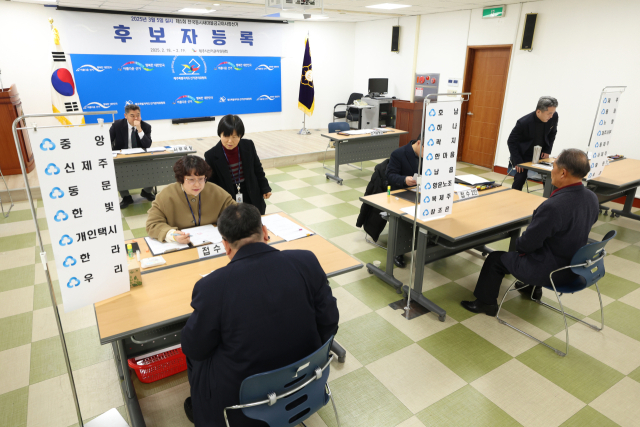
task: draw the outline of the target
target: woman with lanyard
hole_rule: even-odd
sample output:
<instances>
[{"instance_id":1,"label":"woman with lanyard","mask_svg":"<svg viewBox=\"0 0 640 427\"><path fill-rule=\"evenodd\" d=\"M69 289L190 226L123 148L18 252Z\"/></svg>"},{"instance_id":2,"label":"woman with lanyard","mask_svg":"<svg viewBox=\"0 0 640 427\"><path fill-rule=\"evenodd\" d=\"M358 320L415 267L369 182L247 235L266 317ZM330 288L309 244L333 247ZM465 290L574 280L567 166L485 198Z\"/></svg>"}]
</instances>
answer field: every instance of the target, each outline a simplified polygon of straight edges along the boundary
<instances>
[{"instance_id":1,"label":"woman with lanyard","mask_svg":"<svg viewBox=\"0 0 640 427\"><path fill-rule=\"evenodd\" d=\"M177 182L169 185L158 194L149 211L146 226L146 230L149 236L163 242L190 243L188 228L209 224L216 225L219 215L228 206L235 203L232 197L223 189L207 180L211 175L211 169L201 157L186 155L175 163L173 168Z\"/></svg>"},{"instance_id":2,"label":"woman with lanyard","mask_svg":"<svg viewBox=\"0 0 640 427\"><path fill-rule=\"evenodd\" d=\"M245 131L242 120L237 115L226 115L219 122L218 129L219 143L205 153L205 160L213 171L210 180L224 189L239 203L246 203L255 205L263 216L266 210L266 204L264 200L272 196L271 189L259 159L253 141L243 138Z\"/></svg>"}]
</instances>

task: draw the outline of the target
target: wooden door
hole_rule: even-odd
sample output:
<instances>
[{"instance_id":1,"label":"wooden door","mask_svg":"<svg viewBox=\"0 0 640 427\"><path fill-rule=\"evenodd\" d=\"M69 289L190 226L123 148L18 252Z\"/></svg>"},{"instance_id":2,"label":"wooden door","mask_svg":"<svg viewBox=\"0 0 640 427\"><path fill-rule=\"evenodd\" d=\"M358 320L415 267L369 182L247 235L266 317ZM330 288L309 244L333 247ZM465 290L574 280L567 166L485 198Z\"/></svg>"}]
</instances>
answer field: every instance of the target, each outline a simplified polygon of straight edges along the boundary
<instances>
[{"instance_id":1,"label":"wooden door","mask_svg":"<svg viewBox=\"0 0 640 427\"><path fill-rule=\"evenodd\" d=\"M463 111L465 124L461 127L463 143L461 161L493 169L496 151L511 52L511 45L506 47L468 48L467 61L465 76L465 92L472 92L467 104Z\"/></svg>"}]
</instances>

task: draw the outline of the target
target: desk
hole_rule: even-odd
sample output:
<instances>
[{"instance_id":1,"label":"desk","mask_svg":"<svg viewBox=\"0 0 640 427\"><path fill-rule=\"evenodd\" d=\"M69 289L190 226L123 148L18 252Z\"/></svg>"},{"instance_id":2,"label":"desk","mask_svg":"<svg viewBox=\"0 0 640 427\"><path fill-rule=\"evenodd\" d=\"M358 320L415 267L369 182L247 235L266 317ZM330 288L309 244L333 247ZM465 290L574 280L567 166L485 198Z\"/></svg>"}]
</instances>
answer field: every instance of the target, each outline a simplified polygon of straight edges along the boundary
<instances>
[{"instance_id":1,"label":"desk","mask_svg":"<svg viewBox=\"0 0 640 427\"><path fill-rule=\"evenodd\" d=\"M637 220L640 220L640 216L631 213L637 189L640 184L640 160L630 159L620 159L622 160L612 161L609 165L605 167L603 172L598 178L587 181L587 186L595 192L598 197L600 203L610 201L622 196L626 196L626 201L622 210L611 209L612 215L614 214Z\"/></svg>"},{"instance_id":2,"label":"desk","mask_svg":"<svg viewBox=\"0 0 640 427\"><path fill-rule=\"evenodd\" d=\"M422 295L422 285L424 273L424 265L469 249L482 247L486 244L507 238L511 238L509 250L515 250L515 240L519 237L521 228L530 222L533 212L544 200L540 197L514 190L502 188L483 191L477 198L462 200L454 199L453 213L443 218L427 221L417 221L418 233L415 267L414 287L411 291L411 299L437 315L441 321L445 320L446 312ZM398 290L408 293L409 289L393 276L393 257L411 251L412 229L413 215L404 214L401 208L414 205L407 201L383 193L359 198L361 201L389 214L389 232L386 267L385 272L371 264L366 264L367 270Z\"/></svg>"},{"instance_id":3,"label":"desk","mask_svg":"<svg viewBox=\"0 0 640 427\"><path fill-rule=\"evenodd\" d=\"M551 194L555 187L552 185L551 178L551 170L540 166L539 164L534 164L532 162L528 162L517 165L527 170L532 170L538 173L542 176L543 182L543 198L549 198ZM555 158L551 158L547 160L555 160Z\"/></svg>"},{"instance_id":4,"label":"desk","mask_svg":"<svg viewBox=\"0 0 640 427\"><path fill-rule=\"evenodd\" d=\"M127 359L163 349L180 343L180 331L192 312L190 304L193 287L201 276L228 264L229 260L225 254L214 257L200 260L196 249L189 249L182 251L163 255L168 264L152 269L148 269L142 272L142 285L122 294L95 304L94 307L101 344L113 344L114 356L125 400L133 427L145 427L145 423L131 378L127 363ZM269 244L280 250L304 249L313 251L329 278L363 267L360 262L318 235L308 237L288 242L278 239ZM144 239L136 239L144 254L147 247ZM334 352L343 351L338 345L337 351L333 346Z\"/></svg>"},{"instance_id":5,"label":"desk","mask_svg":"<svg viewBox=\"0 0 640 427\"><path fill-rule=\"evenodd\" d=\"M384 128L389 131L381 135L377 135L373 136L369 134L357 135L340 135L336 133L321 134L335 142L335 159L334 174L329 173L325 173L327 179L332 179L342 185L343 179L339 177L339 165L377 159L389 158L392 152L399 147L399 142L400 136L408 132L391 128Z\"/></svg>"},{"instance_id":6,"label":"desk","mask_svg":"<svg viewBox=\"0 0 640 427\"><path fill-rule=\"evenodd\" d=\"M176 182L173 166L177 160L187 154L193 154L197 151L183 151L179 152L167 151L162 152L157 152L125 155L119 154L113 158L118 190L119 191L150 187L156 187L160 185L166 185Z\"/></svg>"}]
</instances>

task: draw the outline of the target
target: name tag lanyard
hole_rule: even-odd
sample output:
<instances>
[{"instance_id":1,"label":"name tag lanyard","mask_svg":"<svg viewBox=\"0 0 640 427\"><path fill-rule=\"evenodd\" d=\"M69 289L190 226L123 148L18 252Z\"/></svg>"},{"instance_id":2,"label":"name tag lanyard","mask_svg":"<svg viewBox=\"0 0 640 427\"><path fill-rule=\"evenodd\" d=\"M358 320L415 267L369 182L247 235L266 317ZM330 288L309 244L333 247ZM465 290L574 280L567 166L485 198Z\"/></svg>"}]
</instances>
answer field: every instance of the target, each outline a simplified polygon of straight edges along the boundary
<instances>
[{"instance_id":1,"label":"name tag lanyard","mask_svg":"<svg viewBox=\"0 0 640 427\"><path fill-rule=\"evenodd\" d=\"M201 222L201 193L198 197L198 214L199 214L197 224L196 221L195 216L190 204L187 194L183 191L185 195L186 200L191 212L193 219L194 224L198 226L200 226Z\"/></svg>"},{"instance_id":2,"label":"name tag lanyard","mask_svg":"<svg viewBox=\"0 0 640 427\"><path fill-rule=\"evenodd\" d=\"M222 149L226 159L229 166L230 172L232 176L232 178L237 188L236 201L238 203L242 203L243 201L243 197L241 191L241 185L239 175L239 170L241 163L241 159L239 150L239 146L238 149L238 177L236 181L236 175L234 175L233 171L232 171L230 163L225 151Z\"/></svg>"}]
</instances>

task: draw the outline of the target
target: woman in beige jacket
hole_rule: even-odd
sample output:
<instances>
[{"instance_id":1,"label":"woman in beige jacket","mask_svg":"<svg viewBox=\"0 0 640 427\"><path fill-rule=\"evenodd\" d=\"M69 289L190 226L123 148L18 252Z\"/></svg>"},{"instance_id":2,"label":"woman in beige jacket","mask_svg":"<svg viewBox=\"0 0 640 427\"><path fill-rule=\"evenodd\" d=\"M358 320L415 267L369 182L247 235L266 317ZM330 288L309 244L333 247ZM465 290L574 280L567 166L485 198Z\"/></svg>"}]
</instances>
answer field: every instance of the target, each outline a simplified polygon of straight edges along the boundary
<instances>
[{"instance_id":1,"label":"woman in beige jacket","mask_svg":"<svg viewBox=\"0 0 640 427\"><path fill-rule=\"evenodd\" d=\"M211 224L216 225L219 215L228 206L236 203L230 195L220 187L205 181L211 176L212 170L203 158L187 155L176 162L173 168L177 182L169 185L158 194L149 211L146 226L146 230L149 236L160 241L190 243L189 233L180 230L203 225Z\"/></svg>"}]
</instances>

